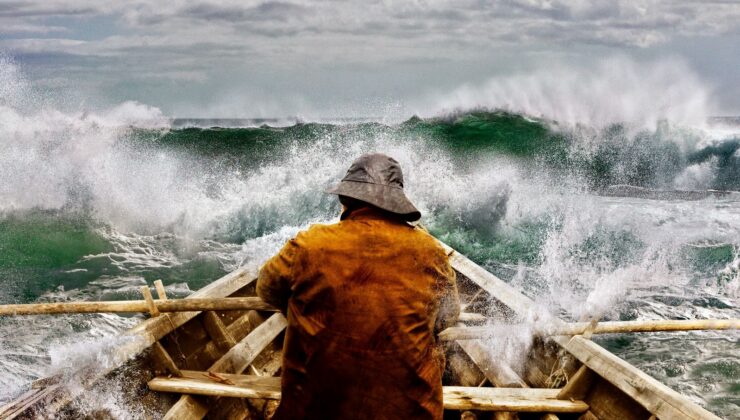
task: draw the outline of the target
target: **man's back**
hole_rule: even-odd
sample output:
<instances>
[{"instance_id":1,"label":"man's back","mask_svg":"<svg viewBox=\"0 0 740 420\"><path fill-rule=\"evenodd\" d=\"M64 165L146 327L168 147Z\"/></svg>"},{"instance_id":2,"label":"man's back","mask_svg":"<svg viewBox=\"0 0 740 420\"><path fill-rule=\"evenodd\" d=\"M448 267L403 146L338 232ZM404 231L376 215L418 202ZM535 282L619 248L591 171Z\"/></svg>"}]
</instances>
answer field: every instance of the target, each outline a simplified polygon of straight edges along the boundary
<instances>
[{"instance_id":1,"label":"man's back","mask_svg":"<svg viewBox=\"0 0 740 420\"><path fill-rule=\"evenodd\" d=\"M289 323L284 350L282 399L277 418L440 418L442 413L441 378L444 361L442 353L437 349L434 331L439 309L443 305L445 324L455 321L459 306L453 272L442 249L430 235L371 207L353 211L344 221L334 225L315 226L299 235L262 268L257 292L268 302L287 310Z\"/></svg>"}]
</instances>

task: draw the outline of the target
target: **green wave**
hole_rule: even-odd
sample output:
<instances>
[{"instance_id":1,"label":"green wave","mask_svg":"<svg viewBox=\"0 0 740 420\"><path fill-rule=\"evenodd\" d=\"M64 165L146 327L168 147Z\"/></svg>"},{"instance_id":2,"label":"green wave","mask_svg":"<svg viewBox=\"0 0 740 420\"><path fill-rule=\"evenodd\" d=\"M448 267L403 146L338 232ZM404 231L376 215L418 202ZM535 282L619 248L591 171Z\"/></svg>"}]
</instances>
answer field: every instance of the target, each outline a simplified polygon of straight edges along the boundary
<instances>
[{"instance_id":1,"label":"green wave","mask_svg":"<svg viewBox=\"0 0 740 420\"><path fill-rule=\"evenodd\" d=\"M4 284L5 291L13 300L30 301L47 291L65 283L69 286L83 285L96 278L97 274L81 271L66 275L65 271L73 268L80 259L87 255L107 252L112 249L111 244L96 232L96 225L88 216L74 212L34 210L30 211L0 215L0 280L13 279L12 283Z\"/></svg>"},{"instance_id":2,"label":"green wave","mask_svg":"<svg viewBox=\"0 0 740 420\"><path fill-rule=\"evenodd\" d=\"M709 188L740 191L740 139L728 139L719 144L688 152L682 151L681 143L700 143L695 134L672 127L664 122L655 130L641 130L636 133L625 125L613 124L602 129L561 127L554 123L507 112L477 111L430 119L412 118L398 125L385 125L377 123L355 123L339 125L312 123L302 123L287 127L221 128L188 128L159 131L137 130L134 141L160 148L183 151L203 159L211 159L215 164L250 167L279 159L287 148L311 144L317 141L329 141L341 148L346 141L367 139L380 134L396 138L400 141L415 141L441 148L462 163L472 158L481 159L488 155L503 155L540 165L568 174L577 174L585 179L589 188L598 190L618 183L650 188L673 188L673 180L689 166L714 159L718 168Z\"/></svg>"},{"instance_id":3,"label":"green wave","mask_svg":"<svg viewBox=\"0 0 740 420\"><path fill-rule=\"evenodd\" d=\"M461 153L466 155L488 151L494 151L506 153L518 156L530 156L562 148L565 144L565 137L559 133L551 131L543 122L529 119L521 115L504 112L472 112L453 117L449 117L424 120L417 118L413 118L401 125L401 129L410 130L416 134L422 134L438 140L453 152Z\"/></svg>"}]
</instances>

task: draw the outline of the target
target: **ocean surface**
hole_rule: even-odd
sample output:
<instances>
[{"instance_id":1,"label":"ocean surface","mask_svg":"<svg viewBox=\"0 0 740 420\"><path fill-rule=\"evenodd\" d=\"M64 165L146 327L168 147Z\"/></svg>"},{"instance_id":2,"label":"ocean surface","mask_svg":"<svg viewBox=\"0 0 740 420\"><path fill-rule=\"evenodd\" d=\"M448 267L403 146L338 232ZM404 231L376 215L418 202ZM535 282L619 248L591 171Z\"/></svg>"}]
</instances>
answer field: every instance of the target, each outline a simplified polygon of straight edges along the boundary
<instances>
[{"instance_id":1,"label":"ocean surface","mask_svg":"<svg viewBox=\"0 0 740 420\"><path fill-rule=\"evenodd\" d=\"M25 94L29 88L15 78L15 86L4 87L0 110L0 303L82 300L138 299L140 286L162 278L170 296L183 297L242 265L258 266L287 240L312 223L330 223L338 219L339 203L321 190L340 179L351 161L364 152L384 152L398 159L405 173L407 193L423 213L423 224L434 234L559 316L572 320L740 318L740 192L740 161L740 123L737 118L715 118L691 125L664 118L640 125L622 122L574 124L522 112L474 108L391 121L384 118L331 119L308 121L293 119L171 119L149 106L131 102L97 112L71 112L49 107ZM740 417L740 333L706 332L606 335L594 339L609 350L719 415L727 418ZM141 320L135 316L89 315L0 318L0 403L26 390L32 380L95 361L117 333ZM693 196L669 193L658 198L614 193L616 184L666 191L730 191ZM528 344L514 333L489 341L492 350L513 358ZM137 417L114 395L106 395L95 402L120 418Z\"/></svg>"}]
</instances>

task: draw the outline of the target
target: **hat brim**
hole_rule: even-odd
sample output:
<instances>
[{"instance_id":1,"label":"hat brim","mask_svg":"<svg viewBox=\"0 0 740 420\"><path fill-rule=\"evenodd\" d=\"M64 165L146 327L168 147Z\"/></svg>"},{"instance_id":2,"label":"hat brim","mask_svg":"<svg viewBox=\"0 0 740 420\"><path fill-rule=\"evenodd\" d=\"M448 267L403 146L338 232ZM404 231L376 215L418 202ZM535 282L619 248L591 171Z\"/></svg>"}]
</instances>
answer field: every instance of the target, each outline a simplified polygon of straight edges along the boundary
<instances>
[{"instance_id":1,"label":"hat brim","mask_svg":"<svg viewBox=\"0 0 740 420\"><path fill-rule=\"evenodd\" d=\"M343 181L338 184L324 191L327 193L337 195L342 195L366 202L384 210L403 216L406 221L415 221L421 218L421 214L418 210L405 195L402 189L384 185L371 183L351 181Z\"/></svg>"}]
</instances>

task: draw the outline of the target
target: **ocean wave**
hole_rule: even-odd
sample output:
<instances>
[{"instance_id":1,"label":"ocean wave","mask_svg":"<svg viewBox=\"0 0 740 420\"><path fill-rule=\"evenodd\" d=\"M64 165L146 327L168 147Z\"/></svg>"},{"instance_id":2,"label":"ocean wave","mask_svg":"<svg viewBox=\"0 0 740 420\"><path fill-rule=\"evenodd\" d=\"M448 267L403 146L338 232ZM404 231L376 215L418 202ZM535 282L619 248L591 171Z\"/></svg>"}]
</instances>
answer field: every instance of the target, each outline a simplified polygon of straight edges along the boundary
<instances>
[{"instance_id":1,"label":"ocean wave","mask_svg":"<svg viewBox=\"0 0 740 420\"><path fill-rule=\"evenodd\" d=\"M570 126L585 125L591 127L602 127L617 123L643 128L655 129L658 122L664 120L687 126L706 126L706 117L717 110L711 99L711 86L701 80L687 64L679 59L665 58L644 62L639 62L623 56L615 56L601 60L594 65L582 64L565 65L554 63L551 67L533 72L492 78L481 85L464 85L451 92L440 93L415 106L419 113L428 116L440 113L479 108L506 110L510 112L534 116Z\"/></svg>"}]
</instances>

